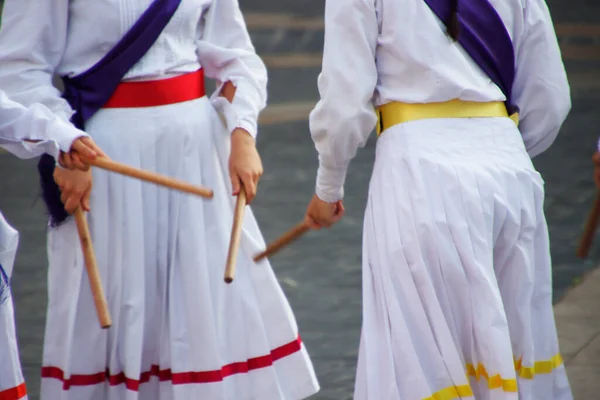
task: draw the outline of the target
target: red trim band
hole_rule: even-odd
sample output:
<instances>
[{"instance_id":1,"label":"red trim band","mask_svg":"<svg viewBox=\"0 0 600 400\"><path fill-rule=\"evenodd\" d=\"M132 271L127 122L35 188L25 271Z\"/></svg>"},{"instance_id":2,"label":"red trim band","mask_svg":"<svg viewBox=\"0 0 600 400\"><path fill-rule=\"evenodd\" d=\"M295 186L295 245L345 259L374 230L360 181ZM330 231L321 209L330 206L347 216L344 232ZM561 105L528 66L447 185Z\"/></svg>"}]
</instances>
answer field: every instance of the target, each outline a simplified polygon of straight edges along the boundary
<instances>
[{"instance_id":1,"label":"red trim band","mask_svg":"<svg viewBox=\"0 0 600 400\"><path fill-rule=\"evenodd\" d=\"M27 395L27 392L25 383L23 383L17 386L6 390L0 391L0 400L17 400L21 399Z\"/></svg>"},{"instance_id":2,"label":"red trim band","mask_svg":"<svg viewBox=\"0 0 600 400\"><path fill-rule=\"evenodd\" d=\"M204 73L201 68L199 71L161 80L130 82L124 82L120 83L111 97L104 106L104 108L129 108L152 107L184 102L200 98L205 96L205 90Z\"/></svg>"},{"instance_id":3,"label":"red trim band","mask_svg":"<svg viewBox=\"0 0 600 400\"><path fill-rule=\"evenodd\" d=\"M42 368L42 378L56 379L63 382L63 390L68 390L72 386L85 386L101 384L105 382L112 386L124 384L128 390L138 391L140 384L147 383L153 376L162 381L172 381L172 385L195 384L218 382L229 376L263 368L271 366L276 361L296 353L302 349L302 342L300 337L294 341L272 350L270 354L223 366L220 370L206 371L180 372L174 373L169 369L161 370L158 365L153 365L149 371L143 372L137 380L126 377L123 372L111 376L109 371L86 375L73 375L69 378L64 378L64 373L59 367L47 366Z\"/></svg>"}]
</instances>

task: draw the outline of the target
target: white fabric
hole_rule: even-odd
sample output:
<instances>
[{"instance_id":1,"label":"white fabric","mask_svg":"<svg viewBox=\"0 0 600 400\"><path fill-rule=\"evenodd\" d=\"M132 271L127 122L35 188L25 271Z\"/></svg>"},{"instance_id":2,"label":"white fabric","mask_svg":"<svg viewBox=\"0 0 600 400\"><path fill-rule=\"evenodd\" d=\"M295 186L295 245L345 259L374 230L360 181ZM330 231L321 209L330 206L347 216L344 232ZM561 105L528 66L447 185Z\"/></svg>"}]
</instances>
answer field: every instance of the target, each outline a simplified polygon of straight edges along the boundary
<instances>
[{"instance_id":1,"label":"white fabric","mask_svg":"<svg viewBox=\"0 0 600 400\"><path fill-rule=\"evenodd\" d=\"M543 211L544 188L542 178L533 167L518 131L510 119L430 120L397 125L385 131L379 140L364 223L363 262L364 317L358 367L355 400L415 400L459 397L441 395L445 389L467 385L467 364L484 366L490 378L499 375L504 380L518 379L518 393L500 388L489 390L491 379L471 379L471 389L476 400L572 400L564 365L557 367L549 374L541 373L533 379L525 379L523 370L516 371L515 360L521 359L524 369L551 359L559 353L551 299L552 292L548 234Z\"/></svg>"},{"instance_id":2,"label":"white fabric","mask_svg":"<svg viewBox=\"0 0 600 400\"><path fill-rule=\"evenodd\" d=\"M310 115L310 129L318 151L320 163L316 187L317 195L324 200L334 202L343 197L343 185L348 165L359 147L363 147L376 122L374 107L394 101L421 103L447 101L456 98L473 101L495 101L506 100L502 93L469 57L460 46L449 39L443 25L424 1L402 0L327 0L325 14L325 43L322 72L319 78L320 101ZM516 59L516 77L513 88L513 101L520 109L520 129L529 154L534 156L546 150L553 142L570 108L570 91L549 12L544 0L490 0L500 14L514 43Z\"/></svg>"},{"instance_id":3,"label":"white fabric","mask_svg":"<svg viewBox=\"0 0 600 400\"><path fill-rule=\"evenodd\" d=\"M0 31L0 87L8 92L11 98L26 105L41 102L67 121L73 112L67 103L52 85L52 72L72 77L88 69L103 57L139 18L153 0L54 0L50 1L28 0L5 0ZM266 105L266 68L254 51L237 0L183 0L176 13L154 46L126 75L125 80L149 80L195 71L202 67L208 77L221 82L232 81L238 88L232 105L224 106L221 99L214 97L215 104L225 113L229 131L240 126L256 137L258 114Z\"/></svg>"},{"instance_id":4,"label":"white fabric","mask_svg":"<svg viewBox=\"0 0 600 400\"><path fill-rule=\"evenodd\" d=\"M4 92L0 90L0 146L21 158L30 158L46 153L58 158L60 150L69 151L73 140L86 134L60 119L42 104L36 103L27 108L9 99ZM0 301L0 399L10 400L27 399L18 351L15 328L13 303L8 284L12 274L19 238L18 232L11 227L0 212L0 267L5 275L1 276ZM27 142L23 140L32 140L36 143Z\"/></svg>"},{"instance_id":5,"label":"white fabric","mask_svg":"<svg viewBox=\"0 0 600 400\"><path fill-rule=\"evenodd\" d=\"M50 154L57 159L61 150L67 152L69 151L73 141L77 138L88 134L77 129L70 124L63 121L42 104L36 103L27 108L20 104L13 101L7 97L6 93L0 90L0 146L21 158L31 158L46 153ZM35 142L25 142L26 139Z\"/></svg>"},{"instance_id":6,"label":"white fabric","mask_svg":"<svg viewBox=\"0 0 600 400\"><path fill-rule=\"evenodd\" d=\"M22 374L16 338L14 318L14 311L12 299L9 288L4 287L0 297L0 398L10 400L27 399L27 396L15 395L16 388L24 384L24 379ZM9 280L11 276L19 240L18 232L9 225L2 214L0 212L0 265Z\"/></svg>"},{"instance_id":7,"label":"white fabric","mask_svg":"<svg viewBox=\"0 0 600 400\"><path fill-rule=\"evenodd\" d=\"M95 168L89 222L95 250L113 321L113 327L105 331L99 328L78 242L76 228L72 220L49 232L49 303L43 363L42 400L134 400L171 399L239 400L302 399L317 392L318 386L311 363L304 348L273 363L273 367L261 368L227 377L221 382L179 385L181 377L161 381L155 376L135 390L146 373L154 368L169 370L174 374L193 373L200 377L227 365L269 355L272 350L297 340L298 332L292 311L268 263L254 264L251 257L266 246L250 209L246 209L243 236L235 281L229 286L223 282L234 204L227 171L229 135L207 98L154 108L100 110L88 123L88 132L113 160L213 188L215 199L207 200L161 188ZM101 374L101 384L81 387L81 379L73 376ZM107 367L111 377L107 384L103 378ZM64 379L56 379L57 370L64 371ZM124 383L117 376L122 373L128 381Z\"/></svg>"}]
</instances>

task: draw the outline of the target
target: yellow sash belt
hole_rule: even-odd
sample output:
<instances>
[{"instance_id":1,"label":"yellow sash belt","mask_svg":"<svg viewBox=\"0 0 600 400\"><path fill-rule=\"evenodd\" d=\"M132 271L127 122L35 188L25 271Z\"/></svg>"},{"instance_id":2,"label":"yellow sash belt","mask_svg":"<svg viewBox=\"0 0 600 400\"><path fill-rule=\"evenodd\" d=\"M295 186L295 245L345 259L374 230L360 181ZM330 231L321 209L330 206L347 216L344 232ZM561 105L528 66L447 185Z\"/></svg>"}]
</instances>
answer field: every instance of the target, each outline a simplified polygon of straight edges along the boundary
<instances>
[{"instance_id":1,"label":"yellow sash belt","mask_svg":"<svg viewBox=\"0 0 600 400\"><path fill-rule=\"evenodd\" d=\"M492 117L509 117L506 107L503 102L474 102L455 99L447 102L408 104L410 103L393 102L382 105L376 109L378 118L377 131L378 136L383 131L395 125L406 122L426 119L443 118L469 118ZM519 115L515 112L510 118L518 125Z\"/></svg>"}]
</instances>

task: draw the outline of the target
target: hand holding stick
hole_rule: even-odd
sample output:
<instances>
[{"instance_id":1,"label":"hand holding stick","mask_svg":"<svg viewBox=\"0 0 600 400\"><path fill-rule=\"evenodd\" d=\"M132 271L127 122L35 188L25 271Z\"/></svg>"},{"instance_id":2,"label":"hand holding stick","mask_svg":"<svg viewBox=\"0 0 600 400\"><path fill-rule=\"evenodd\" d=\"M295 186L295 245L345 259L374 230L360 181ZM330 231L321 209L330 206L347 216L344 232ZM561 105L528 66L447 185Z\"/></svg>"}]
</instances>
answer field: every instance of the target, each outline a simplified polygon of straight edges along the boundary
<instances>
[{"instance_id":1,"label":"hand holding stick","mask_svg":"<svg viewBox=\"0 0 600 400\"><path fill-rule=\"evenodd\" d=\"M173 189L207 198L212 198L214 194L210 189L194 185L169 177L122 164L103 157L98 157L94 159L85 158L85 162L93 166L142 180L153 183Z\"/></svg>"},{"instance_id":2,"label":"hand holding stick","mask_svg":"<svg viewBox=\"0 0 600 400\"><path fill-rule=\"evenodd\" d=\"M305 233L311 229L304 221L295 226L295 227L267 246L266 250L258 254L254 257L254 261L257 262L261 261L261 260L274 254L284 247L297 239Z\"/></svg>"},{"instance_id":3,"label":"hand holding stick","mask_svg":"<svg viewBox=\"0 0 600 400\"><path fill-rule=\"evenodd\" d=\"M79 205L74 214L79 235L90 286L100 324L103 329L109 328L112 323L105 295L102 286L99 272L97 267L95 255L87 222L86 217L82 208Z\"/></svg>"},{"instance_id":4,"label":"hand holding stick","mask_svg":"<svg viewBox=\"0 0 600 400\"><path fill-rule=\"evenodd\" d=\"M235 271L236 263L240 242L243 224L244 214L246 204L246 194L244 188L242 187L238 196L236 203L231 237L227 259L226 267L224 279L227 284L231 283L235 276Z\"/></svg>"}]
</instances>

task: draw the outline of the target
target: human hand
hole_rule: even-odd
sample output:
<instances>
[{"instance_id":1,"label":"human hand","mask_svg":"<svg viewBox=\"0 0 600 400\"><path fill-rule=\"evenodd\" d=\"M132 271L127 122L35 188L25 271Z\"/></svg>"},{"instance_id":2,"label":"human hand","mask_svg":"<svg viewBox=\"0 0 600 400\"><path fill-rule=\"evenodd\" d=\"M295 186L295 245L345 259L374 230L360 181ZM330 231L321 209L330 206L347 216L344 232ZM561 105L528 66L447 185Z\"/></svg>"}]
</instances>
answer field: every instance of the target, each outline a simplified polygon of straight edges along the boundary
<instances>
[{"instance_id":1,"label":"human hand","mask_svg":"<svg viewBox=\"0 0 600 400\"><path fill-rule=\"evenodd\" d=\"M305 222L311 229L319 229L323 227L329 228L330 227L341 219L345 213L345 210L343 206L343 202L340 200L334 203L329 203L322 200L315 194L308 206L305 217Z\"/></svg>"},{"instance_id":2,"label":"human hand","mask_svg":"<svg viewBox=\"0 0 600 400\"><path fill-rule=\"evenodd\" d=\"M84 171L74 170L68 170L60 168L55 168L54 175L54 179L61 191L61 200L67 212L71 215L80 204L85 211L90 211L90 206L89 202L92 186L92 177L91 170Z\"/></svg>"},{"instance_id":3,"label":"human hand","mask_svg":"<svg viewBox=\"0 0 600 400\"><path fill-rule=\"evenodd\" d=\"M78 169L82 171L87 171L89 168L89 164L85 163L84 159L89 159L93 160L97 157L107 157L104 153L95 143L91 137L83 136L74 140L71 146L70 151L66 153L61 151L58 162L61 167L72 170L74 169Z\"/></svg>"},{"instance_id":4,"label":"human hand","mask_svg":"<svg viewBox=\"0 0 600 400\"><path fill-rule=\"evenodd\" d=\"M229 170L234 196L238 195L243 184L246 195L247 204L250 204L256 195L258 182L263 172L262 163L256 147L254 139L248 132L240 128L238 128L233 131L231 139L231 152L229 160Z\"/></svg>"}]
</instances>

